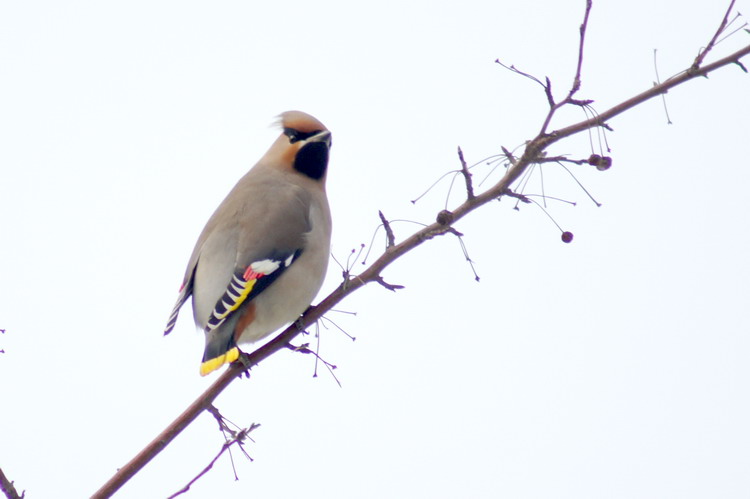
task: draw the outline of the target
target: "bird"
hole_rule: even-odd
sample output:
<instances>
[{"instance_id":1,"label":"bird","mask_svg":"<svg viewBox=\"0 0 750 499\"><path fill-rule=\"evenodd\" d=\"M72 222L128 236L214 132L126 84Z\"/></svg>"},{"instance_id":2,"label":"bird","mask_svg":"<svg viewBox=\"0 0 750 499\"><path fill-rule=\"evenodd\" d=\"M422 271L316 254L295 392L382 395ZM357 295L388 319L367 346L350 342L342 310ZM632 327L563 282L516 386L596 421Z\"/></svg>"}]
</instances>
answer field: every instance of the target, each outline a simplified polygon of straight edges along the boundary
<instances>
[{"instance_id":1,"label":"bird","mask_svg":"<svg viewBox=\"0 0 750 499\"><path fill-rule=\"evenodd\" d=\"M205 332L205 347L199 374L204 376L240 358L239 344L258 342L285 325L295 321L311 303L321 288L329 261L332 220L325 187L332 139L330 131L315 117L300 111L288 111L279 115L278 123L283 131L265 154L238 182L211 216L198 239L188 263L175 305L169 317L164 336L174 329L181 308L192 294L193 321Z\"/></svg>"}]
</instances>

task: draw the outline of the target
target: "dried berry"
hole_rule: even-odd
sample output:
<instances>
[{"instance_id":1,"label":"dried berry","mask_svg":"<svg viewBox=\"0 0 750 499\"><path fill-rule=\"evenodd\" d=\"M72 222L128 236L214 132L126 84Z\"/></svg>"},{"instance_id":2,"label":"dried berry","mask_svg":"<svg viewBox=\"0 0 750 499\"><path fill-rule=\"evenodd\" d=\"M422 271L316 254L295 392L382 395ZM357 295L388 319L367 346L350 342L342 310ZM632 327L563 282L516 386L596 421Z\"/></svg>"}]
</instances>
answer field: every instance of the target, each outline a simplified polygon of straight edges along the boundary
<instances>
[{"instance_id":1,"label":"dried berry","mask_svg":"<svg viewBox=\"0 0 750 499\"><path fill-rule=\"evenodd\" d=\"M588 163L593 166L597 166L601 160L602 159L600 155L596 154L592 154L588 159Z\"/></svg>"},{"instance_id":2,"label":"dried berry","mask_svg":"<svg viewBox=\"0 0 750 499\"><path fill-rule=\"evenodd\" d=\"M612 160L611 157L605 156L600 159L599 163L595 165L598 171L604 171L610 168L612 164Z\"/></svg>"}]
</instances>

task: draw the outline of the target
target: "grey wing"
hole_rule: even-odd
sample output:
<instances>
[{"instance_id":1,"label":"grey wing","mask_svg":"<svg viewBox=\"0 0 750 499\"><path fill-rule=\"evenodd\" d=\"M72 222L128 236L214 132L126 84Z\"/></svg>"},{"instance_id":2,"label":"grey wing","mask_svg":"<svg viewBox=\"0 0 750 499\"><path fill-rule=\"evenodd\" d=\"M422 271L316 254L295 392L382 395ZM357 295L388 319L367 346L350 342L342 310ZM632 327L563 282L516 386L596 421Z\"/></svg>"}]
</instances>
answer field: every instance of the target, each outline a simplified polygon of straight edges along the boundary
<instances>
[{"instance_id":1,"label":"grey wing","mask_svg":"<svg viewBox=\"0 0 750 499\"><path fill-rule=\"evenodd\" d=\"M216 226L206 239L197 259L194 281L193 304L196 323L208 331L215 328L237 310L243 301L249 301L265 289L289 267L304 250L305 235L311 228L309 213L309 194L297 186L287 185L279 189L277 185L255 185L253 199L246 199L242 206L233 206L232 224ZM250 274L256 275L257 281L247 295L237 291Z\"/></svg>"},{"instance_id":2,"label":"grey wing","mask_svg":"<svg viewBox=\"0 0 750 499\"><path fill-rule=\"evenodd\" d=\"M283 263L278 272L270 272L266 279L262 279L252 295L260 293L288 267L304 250L306 234L311 230L310 211L310 194L299 186L281 181L277 178L265 178L257 175L246 175L227 196L213 214L204 228L195 246L187 267L177 302L169 318L164 334L170 333L176 322L180 308L192 293L193 299L193 311L196 324L205 329L222 306L223 298L230 292L237 274L242 275L252 264L273 266L273 262Z\"/></svg>"}]
</instances>

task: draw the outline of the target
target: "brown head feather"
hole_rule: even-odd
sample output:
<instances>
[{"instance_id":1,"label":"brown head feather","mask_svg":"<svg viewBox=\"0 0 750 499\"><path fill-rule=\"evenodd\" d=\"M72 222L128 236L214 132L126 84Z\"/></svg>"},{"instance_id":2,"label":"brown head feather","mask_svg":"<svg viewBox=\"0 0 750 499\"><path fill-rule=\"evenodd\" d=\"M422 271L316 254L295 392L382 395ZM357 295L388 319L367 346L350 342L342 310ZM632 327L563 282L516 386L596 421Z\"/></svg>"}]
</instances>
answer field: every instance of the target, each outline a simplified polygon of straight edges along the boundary
<instances>
[{"instance_id":1,"label":"brown head feather","mask_svg":"<svg viewBox=\"0 0 750 499\"><path fill-rule=\"evenodd\" d=\"M309 114L299 111L294 110L282 113L279 117L279 124L284 128L290 128L305 133L309 133L328 129L321 122Z\"/></svg>"}]
</instances>

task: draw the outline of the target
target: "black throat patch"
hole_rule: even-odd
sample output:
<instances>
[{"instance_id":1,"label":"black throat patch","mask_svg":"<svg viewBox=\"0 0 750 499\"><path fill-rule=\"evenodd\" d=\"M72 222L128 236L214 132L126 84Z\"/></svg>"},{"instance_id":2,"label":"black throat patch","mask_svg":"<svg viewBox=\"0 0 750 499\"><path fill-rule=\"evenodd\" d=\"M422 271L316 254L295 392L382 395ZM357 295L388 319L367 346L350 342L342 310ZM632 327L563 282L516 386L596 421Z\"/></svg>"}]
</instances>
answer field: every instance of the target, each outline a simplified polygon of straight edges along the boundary
<instances>
[{"instance_id":1,"label":"black throat patch","mask_svg":"<svg viewBox=\"0 0 750 499\"><path fill-rule=\"evenodd\" d=\"M302 147L297 154L294 163L294 168L301 173L316 180L320 180L325 174L327 167L329 156L329 150L327 144L323 142L310 142Z\"/></svg>"}]
</instances>

